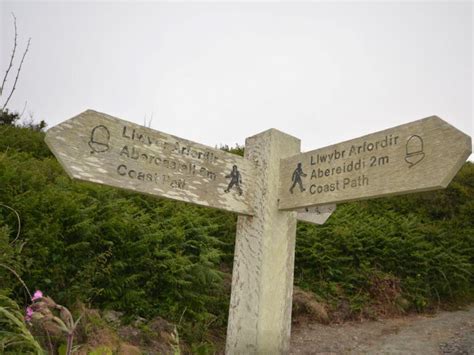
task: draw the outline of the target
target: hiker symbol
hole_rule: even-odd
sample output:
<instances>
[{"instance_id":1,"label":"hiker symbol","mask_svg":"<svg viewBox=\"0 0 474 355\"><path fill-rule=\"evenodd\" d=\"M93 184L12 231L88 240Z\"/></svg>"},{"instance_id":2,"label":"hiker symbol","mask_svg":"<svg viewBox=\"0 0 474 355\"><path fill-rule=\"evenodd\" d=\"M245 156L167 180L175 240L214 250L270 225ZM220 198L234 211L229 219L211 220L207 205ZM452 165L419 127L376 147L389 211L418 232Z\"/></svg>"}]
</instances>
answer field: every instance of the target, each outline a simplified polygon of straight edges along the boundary
<instances>
[{"instance_id":1,"label":"hiker symbol","mask_svg":"<svg viewBox=\"0 0 474 355\"><path fill-rule=\"evenodd\" d=\"M233 165L232 171L228 175L224 176L228 179L231 179L229 183L227 188L223 191L227 193L230 192L230 189L235 186L240 196L243 192L242 189L240 185L242 182L241 174L238 170L238 169L237 165Z\"/></svg>"}]
</instances>

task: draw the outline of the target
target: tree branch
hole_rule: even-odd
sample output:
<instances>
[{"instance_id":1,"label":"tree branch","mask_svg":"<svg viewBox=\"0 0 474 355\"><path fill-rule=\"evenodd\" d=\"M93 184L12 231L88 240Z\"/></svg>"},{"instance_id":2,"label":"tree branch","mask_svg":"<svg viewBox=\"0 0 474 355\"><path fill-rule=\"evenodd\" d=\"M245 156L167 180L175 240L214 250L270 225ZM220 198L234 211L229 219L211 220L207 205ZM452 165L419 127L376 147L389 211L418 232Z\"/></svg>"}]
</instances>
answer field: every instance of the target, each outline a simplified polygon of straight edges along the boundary
<instances>
[{"instance_id":1,"label":"tree branch","mask_svg":"<svg viewBox=\"0 0 474 355\"><path fill-rule=\"evenodd\" d=\"M27 105L27 101L25 101L23 109L20 115L19 116L20 120L21 119L26 109Z\"/></svg>"},{"instance_id":2,"label":"tree branch","mask_svg":"<svg viewBox=\"0 0 474 355\"><path fill-rule=\"evenodd\" d=\"M13 12L12 14L14 21L14 34L15 32L14 39L14 44L12 53L10 58L10 62L3 79L2 84L0 88L0 96L2 96L3 90L9 73L13 65L13 63L17 46L17 31L16 18Z\"/></svg>"},{"instance_id":3,"label":"tree branch","mask_svg":"<svg viewBox=\"0 0 474 355\"><path fill-rule=\"evenodd\" d=\"M30 46L31 38L29 38L28 41L27 46L23 55L19 66L17 72L13 86L9 96L8 97L2 108L2 112L6 107L12 95L16 88L16 86L23 63Z\"/></svg>"}]
</instances>

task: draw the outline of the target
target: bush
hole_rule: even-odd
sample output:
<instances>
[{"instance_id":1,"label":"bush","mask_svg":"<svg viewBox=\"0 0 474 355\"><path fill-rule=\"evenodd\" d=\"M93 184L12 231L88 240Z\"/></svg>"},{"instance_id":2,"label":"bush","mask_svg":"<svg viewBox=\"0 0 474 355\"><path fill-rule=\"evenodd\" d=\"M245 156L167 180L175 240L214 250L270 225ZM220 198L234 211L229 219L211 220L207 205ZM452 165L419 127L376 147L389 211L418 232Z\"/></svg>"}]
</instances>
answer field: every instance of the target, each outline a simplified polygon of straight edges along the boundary
<instances>
[{"instance_id":1,"label":"bush","mask_svg":"<svg viewBox=\"0 0 474 355\"><path fill-rule=\"evenodd\" d=\"M137 315L149 318L159 315L180 324L179 332L185 339L201 345L208 343L207 332L210 326L225 329L230 294L229 281L233 255L236 216L229 213L151 197L96 185L70 181L43 142L43 133L20 127L0 126L0 202L13 208L20 214L22 227L19 239L15 241L17 230L16 216L10 209L0 207L0 262L14 268L31 288L40 288L68 307L81 300L90 307L123 311L130 319ZM331 303L335 312L346 307L351 317L367 315L386 295L392 304L405 300L404 307L419 310L442 302L472 299L474 280L474 164L466 163L451 185L443 191L352 203L340 205L324 226L314 226L304 223L298 223L295 266L295 283L318 294L318 298ZM0 287L19 302L26 302L16 278L0 269Z\"/></svg>"},{"instance_id":2,"label":"bush","mask_svg":"<svg viewBox=\"0 0 474 355\"><path fill-rule=\"evenodd\" d=\"M376 300L371 289L371 280L381 277L400 281L401 296L410 302L411 308L420 310L443 301L452 301L472 298L474 291L474 222L472 218L474 211L473 197L474 165L467 162L447 190L401 197L359 202L341 205L324 226L314 226L303 223L299 224L296 248L295 282L321 296L336 307L341 298L349 299L355 314Z\"/></svg>"},{"instance_id":3,"label":"bush","mask_svg":"<svg viewBox=\"0 0 474 355\"><path fill-rule=\"evenodd\" d=\"M24 246L20 254L10 242L14 237L13 228L17 224L14 216L9 210L0 210L0 241L5 251L2 255L7 263L15 266L30 287L39 288L52 295L60 304L71 305L78 300L94 306L126 312L130 317L137 316L153 317L158 314L176 322L183 316L183 324L199 341L205 332L207 323L226 324L228 298L222 280L220 264L230 247L222 241L234 238L225 234L234 231L232 215L175 202L162 200L95 185L70 181L54 158L46 157L39 159L29 152L12 150L0 154L0 200L17 210L21 216L22 230L20 243ZM0 278L6 282L1 287L12 288L19 296L20 290L15 280L0 271ZM231 221L229 228L219 228L224 221Z\"/></svg>"}]
</instances>

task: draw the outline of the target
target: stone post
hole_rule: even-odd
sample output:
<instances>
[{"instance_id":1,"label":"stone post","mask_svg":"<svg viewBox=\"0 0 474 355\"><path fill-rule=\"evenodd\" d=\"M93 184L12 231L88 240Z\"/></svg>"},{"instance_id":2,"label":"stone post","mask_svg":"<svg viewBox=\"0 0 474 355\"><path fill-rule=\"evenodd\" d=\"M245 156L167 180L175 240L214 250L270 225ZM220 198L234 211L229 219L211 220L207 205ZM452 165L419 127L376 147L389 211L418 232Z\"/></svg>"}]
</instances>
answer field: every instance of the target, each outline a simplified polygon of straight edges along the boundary
<instances>
[{"instance_id":1,"label":"stone post","mask_svg":"<svg viewBox=\"0 0 474 355\"><path fill-rule=\"evenodd\" d=\"M296 212L278 211L278 196L280 159L300 153L300 140L274 129L271 129L246 139L245 157L256 165L257 172L252 201L255 213L254 217L240 216L238 218L233 269L232 286L226 347L226 354L287 354L289 349L293 284L294 254L296 227Z\"/></svg>"}]
</instances>

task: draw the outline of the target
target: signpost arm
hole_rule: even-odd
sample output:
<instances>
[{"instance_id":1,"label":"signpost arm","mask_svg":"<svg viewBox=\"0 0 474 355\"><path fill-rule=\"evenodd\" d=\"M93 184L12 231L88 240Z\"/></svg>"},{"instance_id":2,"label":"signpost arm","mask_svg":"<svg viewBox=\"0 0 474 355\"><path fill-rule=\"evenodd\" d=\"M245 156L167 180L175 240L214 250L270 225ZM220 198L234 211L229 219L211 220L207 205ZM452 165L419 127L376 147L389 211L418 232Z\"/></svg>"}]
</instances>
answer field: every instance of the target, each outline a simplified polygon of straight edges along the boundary
<instances>
[{"instance_id":1,"label":"signpost arm","mask_svg":"<svg viewBox=\"0 0 474 355\"><path fill-rule=\"evenodd\" d=\"M278 211L278 196L280 159L299 153L301 144L298 139L273 129L246 139L245 157L256 164L256 181L254 185L253 208L255 212L254 217L244 216L238 217L232 281L232 290L229 314L226 349L226 354L281 354L288 353L290 336L293 283L294 255L296 228L296 212Z\"/></svg>"}]
</instances>

